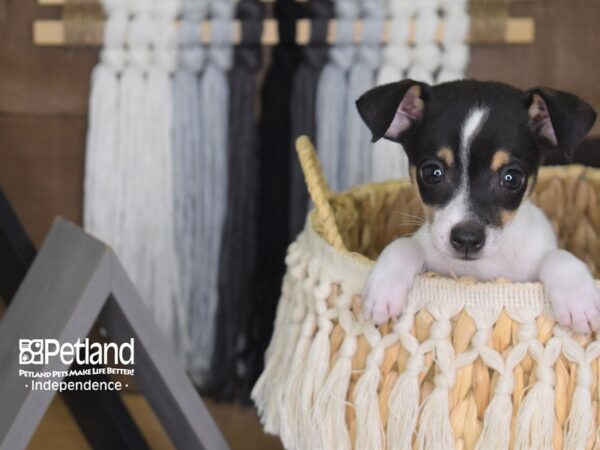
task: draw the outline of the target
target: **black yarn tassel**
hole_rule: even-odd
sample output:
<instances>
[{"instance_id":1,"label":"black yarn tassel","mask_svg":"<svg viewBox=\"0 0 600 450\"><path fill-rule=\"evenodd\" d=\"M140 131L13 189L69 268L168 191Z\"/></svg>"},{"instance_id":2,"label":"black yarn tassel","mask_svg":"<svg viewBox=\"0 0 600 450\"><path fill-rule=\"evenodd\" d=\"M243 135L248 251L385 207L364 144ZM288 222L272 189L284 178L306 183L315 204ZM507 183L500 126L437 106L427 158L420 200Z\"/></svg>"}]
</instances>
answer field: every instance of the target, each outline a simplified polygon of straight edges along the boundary
<instances>
[{"instance_id":1,"label":"black yarn tassel","mask_svg":"<svg viewBox=\"0 0 600 450\"><path fill-rule=\"evenodd\" d=\"M290 235L293 239L303 229L307 212L309 198L304 178L295 150L295 139L301 135L308 135L314 143L316 139L316 101L317 87L321 72L328 59L329 48L326 44L328 21L333 15L333 3L328 0L310 0L306 5L308 15L311 19L311 35L310 44L305 46L302 50L302 60L295 75L292 96L292 110L291 114L292 126L292 137L290 162L291 166L290 209Z\"/></svg>"},{"instance_id":2,"label":"black yarn tassel","mask_svg":"<svg viewBox=\"0 0 600 450\"><path fill-rule=\"evenodd\" d=\"M250 346L255 350L249 357L248 393L262 370L264 352L269 343L273 329L273 323L285 268L284 260L287 247L290 241L289 226L290 166L291 117L293 78L299 62L300 50L295 41L295 20L301 16L298 4L293 0L277 0L275 7L276 16L279 21L279 35L280 43L273 50L272 63L267 72L262 93L262 116L259 128L262 142L260 169L260 199L258 240L259 246L258 277L255 306L251 325Z\"/></svg>"},{"instance_id":3,"label":"black yarn tassel","mask_svg":"<svg viewBox=\"0 0 600 450\"><path fill-rule=\"evenodd\" d=\"M240 397L240 377L244 376L245 369L241 357L248 352L249 341L246 337L252 306L251 298L254 287L255 269L257 265L257 245L256 240L258 221L259 152L256 116L256 72L260 68L262 52L260 45L263 13L262 5L256 0L242 0L238 5L237 15L242 21L242 43L235 49L234 58L235 63L229 73L230 83L229 142L228 163L229 177L227 210L221 250L219 272L219 301L216 318L217 322L215 348L211 369L212 375L212 394L219 400L232 401Z\"/></svg>"}]
</instances>

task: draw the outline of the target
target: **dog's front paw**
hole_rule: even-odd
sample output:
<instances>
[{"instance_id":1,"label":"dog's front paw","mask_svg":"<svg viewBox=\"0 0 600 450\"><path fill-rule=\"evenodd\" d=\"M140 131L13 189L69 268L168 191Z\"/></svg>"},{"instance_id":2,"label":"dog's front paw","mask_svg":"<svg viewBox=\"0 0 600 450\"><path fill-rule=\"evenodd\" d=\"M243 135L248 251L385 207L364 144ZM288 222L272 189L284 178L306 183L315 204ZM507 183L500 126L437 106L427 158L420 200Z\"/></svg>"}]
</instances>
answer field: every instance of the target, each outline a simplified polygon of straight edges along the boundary
<instances>
[{"instance_id":1,"label":"dog's front paw","mask_svg":"<svg viewBox=\"0 0 600 450\"><path fill-rule=\"evenodd\" d=\"M372 320L377 324L381 324L393 317L399 316L405 307L409 290L417 273L421 272L424 262L424 256L420 245L410 239L400 239L390 244L381 254L367 281L363 294L363 314L366 319Z\"/></svg>"},{"instance_id":2,"label":"dog's front paw","mask_svg":"<svg viewBox=\"0 0 600 450\"><path fill-rule=\"evenodd\" d=\"M413 280L406 280L401 277L392 277L384 270L376 267L369 277L363 296L363 309L365 318L372 320L377 324L381 324L393 317L400 316L405 306L408 293Z\"/></svg>"},{"instance_id":3,"label":"dog's front paw","mask_svg":"<svg viewBox=\"0 0 600 450\"><path fill-rule=\"evenodd\" d=\"M553 314L555 318L561 326L571 329L577 334L588 334L592 331L600 331L600 296L593 281L579 284L566 280L563 283L557 282L552 283L546 288L552 304Z\"/></svg>"},{"instance_id":4,"label":"dog's front paw","mask_svg":"<svg viewBox=\"0 0 600 450\"><path fill-rule=\"evenodd\" d=\"M561 250L552 253L558 253L545 261L540 274L540 278L544 283L546 290L551 302L554 317L561 326L571 329L577 334L588 334L592 331L600 331L600 296L594 280L587 267L579 260L569 253Z\"/></svg>"}]
</instances>

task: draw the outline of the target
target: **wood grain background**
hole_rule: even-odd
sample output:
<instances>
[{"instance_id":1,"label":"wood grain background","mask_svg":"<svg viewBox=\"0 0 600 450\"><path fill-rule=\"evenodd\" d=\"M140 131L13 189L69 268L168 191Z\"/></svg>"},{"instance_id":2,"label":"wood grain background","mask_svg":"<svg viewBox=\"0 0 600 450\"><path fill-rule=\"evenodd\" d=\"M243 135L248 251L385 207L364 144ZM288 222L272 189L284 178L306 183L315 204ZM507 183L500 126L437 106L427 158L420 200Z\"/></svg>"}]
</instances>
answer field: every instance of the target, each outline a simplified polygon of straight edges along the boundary
<instances>
[{"instance_id":1,"label":"wood grain background","mask_svg":"<svg viewBox=\"0 0 600 450\"><path fill-rule=\"evenodd\" d=\"M82 182L86 126L86 116L90 74L97 58L97 49L81 49L41 48L32 45L31 25L34 19L60 17L60 8L37 7L35 0L0 0L0 184L11 200L35 243L39 245L55 215L60 214L77 222L81 221ZM545 85L574 92L585 98L600 110L600 41L597 30L600 23L600 0L521 0L512 5L512 16L532 16L536 19L537 32L535 44L519 46L475 46L472 50L472 60L468 75L475 78L505 81L522 88ZM600 124L593 129L593 135L600 137Z\"/></svg>"}]
</instances>

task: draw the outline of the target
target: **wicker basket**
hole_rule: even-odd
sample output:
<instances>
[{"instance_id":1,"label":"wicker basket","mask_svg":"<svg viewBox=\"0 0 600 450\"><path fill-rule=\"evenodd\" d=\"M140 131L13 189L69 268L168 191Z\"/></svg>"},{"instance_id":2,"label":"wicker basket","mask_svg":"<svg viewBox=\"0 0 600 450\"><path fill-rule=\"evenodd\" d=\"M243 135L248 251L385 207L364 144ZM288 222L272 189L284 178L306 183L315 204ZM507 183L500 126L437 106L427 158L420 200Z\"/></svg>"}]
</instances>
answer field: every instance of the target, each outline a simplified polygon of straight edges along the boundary
<instances>
[{"instance_id":1,"label":"wicker basket","mask_svg":"<svg viewBox=\"0 0 600 450\"><path fill-rule=\"evenodd\" d=\"M290 247L286 259L287 267L272 340L266 355L266 367L252 393L266 431L280 436L286 448L319 450L424 449L573 449L600 448L596 433L600 418L600 343L589 337L572 336L553 323L541 283L511 283L506 280L482 283L469 279L449 279L429 274L417 277L409 297L408 308L399 320L377 327L362 318L360 293L375 257L393 238L413 232L416 226L402 226L407 214L421 216L419 199L409 182L392 182L359 186L343 194L330 193L309 139L300 137L296 145L315 207L303 232ZM551 218L563 246L587 262L596 274L600 260L600 220L598 193L600 178L598 171L578 166L542 169L533 199Z\"/></svg>"}]
</instances>

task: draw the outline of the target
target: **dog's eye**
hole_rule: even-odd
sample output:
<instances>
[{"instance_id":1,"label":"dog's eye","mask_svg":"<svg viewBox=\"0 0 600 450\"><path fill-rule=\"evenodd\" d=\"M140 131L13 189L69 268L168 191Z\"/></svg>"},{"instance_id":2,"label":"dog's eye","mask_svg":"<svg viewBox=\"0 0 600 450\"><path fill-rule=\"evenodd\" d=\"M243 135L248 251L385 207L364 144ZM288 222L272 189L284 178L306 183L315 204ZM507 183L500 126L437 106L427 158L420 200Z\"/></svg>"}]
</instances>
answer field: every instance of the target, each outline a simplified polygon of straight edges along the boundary
<instances>
[{"instance_id":1,"label":"dog's eye","mask_svg":"<svg viewBox=\"0 0 600 450\"><path fill-rule=\"evenodd\" d=\"M507 169L502 175L501 183L503 187L509 190L517 190L522 187L524 181L524 177L523 173L516 169Z\"/></svg>"},{"instance_id":2,"label":"dog's eye","mask_svg":"<svg viewBox=\"0 0 600 450\"><path fill-rule=\"evenodd\" d=\"M431 185L438 184L442 180L444 172L442 167L439 165L434 163L430 163L425 165L421 168L421 176L423 181L427 184Z\"/></svg>"}]
</instances>

